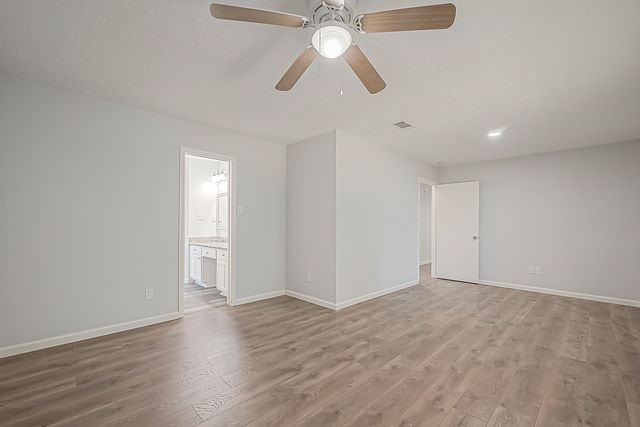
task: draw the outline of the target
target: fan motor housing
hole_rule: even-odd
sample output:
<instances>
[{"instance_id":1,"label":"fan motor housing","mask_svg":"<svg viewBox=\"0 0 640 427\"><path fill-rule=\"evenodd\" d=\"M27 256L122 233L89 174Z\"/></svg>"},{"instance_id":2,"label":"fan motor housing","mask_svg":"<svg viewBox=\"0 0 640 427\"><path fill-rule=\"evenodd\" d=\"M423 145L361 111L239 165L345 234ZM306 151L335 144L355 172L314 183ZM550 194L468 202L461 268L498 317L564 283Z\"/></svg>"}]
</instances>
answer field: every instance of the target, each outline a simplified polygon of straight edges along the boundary
<instances>
[{"instance_id":1,"label":"fan motor housing","mask_svg":"<svg viewBox=\"0 0 640 427\"><path fill-rule=\"evenodd\" d=\"M357 0L307 0L308 5L312 13L312 23L318 25L328 21L334 20L345 24L349 24L354 16L352 12L357 4Z\"/></svg>"},{"instance_id":2,"label":"fan motor housing","mask_svg":"<svg viewBox=\"0 0 640 427\"><path fill-rule=\"evenodd\" d=\"M345 5L345 4L344 0L323 0L322 2L324 6L325 7L331 10L338 11L343 9Z\"/></svg>"}]
</instances>

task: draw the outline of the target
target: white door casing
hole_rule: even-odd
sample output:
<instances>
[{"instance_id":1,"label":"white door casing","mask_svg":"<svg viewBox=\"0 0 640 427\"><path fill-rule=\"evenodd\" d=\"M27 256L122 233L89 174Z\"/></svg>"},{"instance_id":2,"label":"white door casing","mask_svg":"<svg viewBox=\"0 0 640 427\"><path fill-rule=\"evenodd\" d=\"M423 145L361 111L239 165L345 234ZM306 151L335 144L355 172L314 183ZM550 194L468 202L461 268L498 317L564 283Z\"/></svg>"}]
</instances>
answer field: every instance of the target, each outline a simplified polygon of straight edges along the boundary
<instances>
[{"instance_id":1,"label":"white door casing","mask_svg":"<svg viewBox=\"0 0 640 427\"><path fill-rule=\"evenodd\" d=\"M229 163L228 184L228 201L229 205L228 218L228 247L227 268L225 282L227 304L231 306L235 305L236 261L236 223L238 210L236 204L236 161L235 157L222 154L204 151L199 149L180 147L180 181L178 234L179 238L178 270L180 279L177 286L178 306L180 317L184 317L184 278L190 264L189 247L186 226L188 216L186 207L188 199L188 179L187 156L202 157L220 161L225 161Z\"/></svg>"},{"instance_id":2,"label":"white door casing","mask_svg":"<svg viewBox=\"0 0 640 427\"><path fill-rule=\"evenodd\" d=\"M437 243L436 270L438 278L475 283L479 283L479 183L476 181L450 184L444 184L436 186L437 196L436 213L437 217L436 238Z\"/></svg>"}]
</instances>

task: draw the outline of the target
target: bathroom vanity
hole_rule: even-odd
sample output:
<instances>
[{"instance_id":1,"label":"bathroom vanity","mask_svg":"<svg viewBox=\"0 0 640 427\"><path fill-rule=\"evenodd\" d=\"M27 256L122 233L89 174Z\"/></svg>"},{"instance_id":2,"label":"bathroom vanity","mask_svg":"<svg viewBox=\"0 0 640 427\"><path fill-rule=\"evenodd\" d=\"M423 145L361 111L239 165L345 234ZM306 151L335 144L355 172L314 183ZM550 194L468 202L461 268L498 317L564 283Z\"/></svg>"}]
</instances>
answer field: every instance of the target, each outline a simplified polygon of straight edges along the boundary
<instances>
[{"instance_id":1,"label":"bathroom vanity","mask_svg":"<svg viewBox=\"0 0 640 427\"><path fill-rule=\"evenodd\" d=\"M203 240L189 241L189 278L193 280L202 287L215 287L220 290L222 294L226 296L227 291L228 251L228 243L218 240Z\"/></svg>"}]
</instances>

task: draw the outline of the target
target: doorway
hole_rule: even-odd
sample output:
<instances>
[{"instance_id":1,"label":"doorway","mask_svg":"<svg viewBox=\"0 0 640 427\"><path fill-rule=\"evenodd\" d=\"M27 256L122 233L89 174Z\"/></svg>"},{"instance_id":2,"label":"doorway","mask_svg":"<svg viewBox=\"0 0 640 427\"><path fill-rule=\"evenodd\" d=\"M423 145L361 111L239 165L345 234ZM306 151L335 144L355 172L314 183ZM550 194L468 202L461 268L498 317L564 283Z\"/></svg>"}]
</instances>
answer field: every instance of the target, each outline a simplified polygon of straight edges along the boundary
<instances>
[{"instance_id":1,"label":"doorway","mask_svg":"<svg viewBox=\"0 0 640 427\"><path fill-rule=\"evenodd\" d=\"M234 189L234 161L231 157L182 148L181 153L180 235L179 274L179 309L181 314L214 309L233 304L235 294L233 268L235 245L235 223L233 213Z\"/></svg>"},{"instance_id":2,"label":"doorway","mask_svg":"<svg viewBox=\"0 0 640 427\"><path fill-rule=\"evenodd\" d=\"M419 259L420 281L423 282L434 277L432 271L434 247L435 249L434 234L435 223L434 212L433 195L435 183L427 179L419 178L419 207L418 214L419 234Z\"/></svg>"},{"instance_id":3,"label":"doorway","mask_svg":"<svg viewBox=\"0 0 640 427\"><path fill-rule=\"evenodd\" d=\"M477 181L437 185L435 189L435 199L437 223L436 238L435 273L438 278L473 283L479 283L479 185Z\"/></svg>"}]
</instances>

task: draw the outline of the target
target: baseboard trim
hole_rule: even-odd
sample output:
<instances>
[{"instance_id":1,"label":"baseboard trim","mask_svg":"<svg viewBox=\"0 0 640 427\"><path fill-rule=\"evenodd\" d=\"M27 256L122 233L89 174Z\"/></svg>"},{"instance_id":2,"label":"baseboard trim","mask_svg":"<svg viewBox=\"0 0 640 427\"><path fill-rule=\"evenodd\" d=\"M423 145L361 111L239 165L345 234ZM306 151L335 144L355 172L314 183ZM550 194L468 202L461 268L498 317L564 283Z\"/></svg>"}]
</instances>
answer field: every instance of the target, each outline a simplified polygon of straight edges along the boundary
<instances>
[{"instance_id":1,"label":"baseboard trim","mask_svg":"<svg viewBox=\"0 0 640 427\"><path fill-rule=\"evenodd\" d=\"M335 304L328 301L313 297L297 292L289 290L285 290L285 295L304 301L317 305L336 311L337 309Z\"/></svg>"},{"instance_id":2,"label":"baseboard trim","mask_svg":"<svg viewBox=\"0 0 640 427\"><path fill-rule=\"evenodd\" d=\"M181 317L179 313L175 312L158 316L150 317L132 321L97 328L49 338L9 346L0 348L0 358L7 357L48 348L80 341L126 331L169 321L175 320Z\"/></svg>"},{"instance_id":3,"label":"baseboard trim","mask_svg":"<svg viewBox=\"0 0 640 427\"><path fill-rule=\"evenodd\" d=\"M298 299L317 305L336 311L376 298L407 288L420 284L419 280L416 280L373 292L362 296L357 297L335 304L331 302L310 296L297 292L289 290L285 290L285 294L294 298Z\"/></svg>"},{"instance_id":4,"label":"baseboard trim","mask_svg":"<svg viewBox=\"0 0 640 427\"><path fill-rule=\"evenodd\" d=\"M420 266L428 265L432 263L432 261L430 260L426 261L424 261L420 263Z\"/></svg>"},{"instance_id":5,"label":"baseboard trim","mask_svg":"<svg viewBox=\"0 0 640 427\"><path fill-rule=\"evenodd\" d=\"M586 300L608 303L636 307L640 307L640 301L623 299L575 292L536 287L524 285L520 285L502 282L480 280L479 284L484 285L512 289L533 292L559 296L576 298Z\"/></svg>"},{"instance_id":6,"label":"baseboard trim","mask_svg":"<svg viewBox=\"0 0 640 427\"><path fill-rule=\"evenodd\" d=\"M279 290L277 291L271 292L243 298L237 298L234 305L236 306L255 302L273 298L286 295L284 290Z\"/></svg>"},{"instance_id":7,"label":"baseboard trim","mask_svg":"<svg viewBox=\"0 0 640 427\"><path fill-rule=\"evenodd\" d=\"M417 285L421 282L419 280L415 280L388 288L379 290L368 294L350 299L336 304L336 309L339 310L373 299L408 288Z\"/></svg>"}]
</instances>

